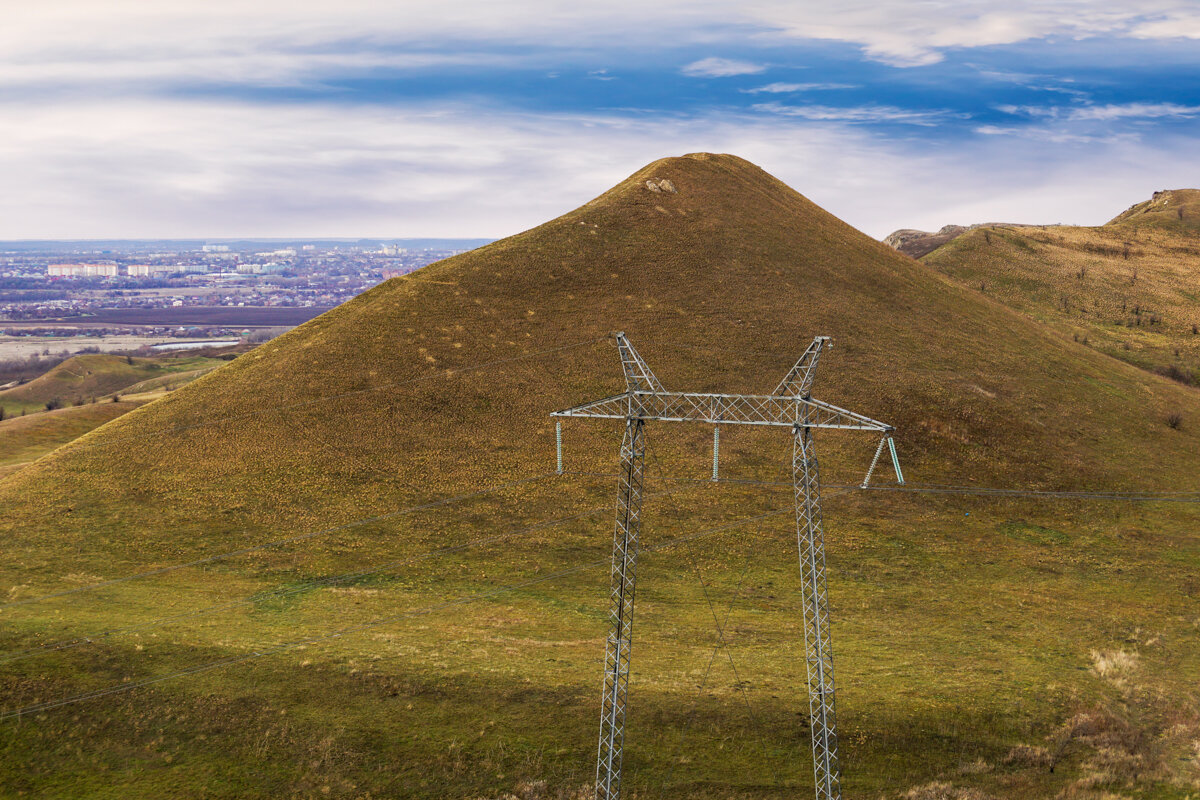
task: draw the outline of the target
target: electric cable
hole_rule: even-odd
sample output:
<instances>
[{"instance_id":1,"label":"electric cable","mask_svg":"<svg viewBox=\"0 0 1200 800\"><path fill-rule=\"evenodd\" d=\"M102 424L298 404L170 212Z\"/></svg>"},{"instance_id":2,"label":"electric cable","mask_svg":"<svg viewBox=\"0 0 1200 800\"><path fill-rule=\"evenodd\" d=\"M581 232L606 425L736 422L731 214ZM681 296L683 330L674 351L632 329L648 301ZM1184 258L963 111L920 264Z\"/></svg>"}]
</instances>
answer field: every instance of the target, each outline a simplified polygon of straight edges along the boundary
<instances>
[{"instance_id":1,"label":"electric cable","mask_svg":"<svg viewBox=\"0 0 1200 800\"><path fill-rule=\"evenodd\" d=\"M282 405L269 407L173 427L138 435L123 437L117 436L93 442L85 442L75 446L90 449L121 443L141 440L158 436L220 424L231 421L310 406L334 400L441 378L451 378L465 373L497 366L525 359L544 356L575 348L592 345L609 337L607 335L587 340L575 342L541 350L443 370L437 372L408 379L361 388ZM70 447L73 443L68 443L62 447Z\"/></svg>"},{"instance_id":2,"label":"electric cable","mask_svg":"<svg viewBox=\"0 0 1200 800\"><path fill-rule=\"evenodd\" d=\"M371 517L353 521L227 552L204 557L180 564L163 567L96 583L0 604L0 609L31 604L51 599L107 587L126 582L164 574L181 569L212 563L237 556L307 540L320 536L427 510L544 479L558 473L546 472L540 474L463 494L437 500Z\"/></svg>"},{"instance_id":3,"label":"electric cable","mask_svg":"<svg viewBox=\"0 0 1200 800\"><path fill-rule=\"evenodd\" d=\"M198 674L305 646L329 641L354 633L375 628L405 619L496 596L608 564L611 559L605 558L561 570L542 576L406 611L402 613L339 629L322 635L296 640L240 655L223 658L153 677L119 684L63 698L0 712L0 721L7 721L77 703L123 693L177 678ZM775 509L757 515L681 536L644 548L649 553L732 530L752 522L787 512L791 509Z\"/></svg>"},{"instance_id":4,"label":"electric cable","mask_svg":"<svg viewBox=\"0 0 1200 800\"><path fill-rule=\"evenodd\" d=\"M864 488L859 484L822 484L822 488L855 491L872 491L1007 497L1025 497L1055 499L1107 500L1137 502L1172 502L1188 504L1200 504L1200 495L1190 491L1150 492L1090 492L1074 490L1050 490L915 484L907 483L903 485L870 485ZM721 477L716 483L791 488L793 484L783 481L769 481ZM615 474L596 472L564 470L563 475L575 475L595 477L616 477ZM695 478L663 476L661 480L708 483L713 481L707 478Z\"/></svg>"}]
</instances>

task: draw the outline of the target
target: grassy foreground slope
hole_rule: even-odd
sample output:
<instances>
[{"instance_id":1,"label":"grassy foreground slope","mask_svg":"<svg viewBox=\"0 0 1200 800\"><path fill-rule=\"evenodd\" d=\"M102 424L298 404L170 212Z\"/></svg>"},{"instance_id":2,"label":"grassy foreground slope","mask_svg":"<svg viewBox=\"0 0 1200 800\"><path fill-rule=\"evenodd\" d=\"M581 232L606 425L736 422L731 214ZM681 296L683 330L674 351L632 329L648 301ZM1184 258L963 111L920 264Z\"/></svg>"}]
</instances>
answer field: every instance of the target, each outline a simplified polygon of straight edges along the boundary
<instances>
[{"instance_id":1,"label":"grassy foreground slope","mask_svg":"<svg viewBox=\"0 0 1200 800\"><path fill-rule=\"evenodd\" d=\"M149 405L110 423L0 482L0 533L13 552L0 571L11 602L303 533L327 531L280 548L2 610L6 651L132 626L83 646L0 663L5 709L259 652L413 610L421 614L245 663L7 723L3 784L33 796L562 797L590 780L604 623L611 479L581 474L541 478L485 495L334 531L331 527L552 470L552 410L621 390L615 351L598 337L623 328L669 388L769 392L816 332L836 337L815 394L894 424L910 481L1066 488L1192 490L1200 456L1200 394L1111 358L927 269L847 226L753 165L734 157L699 154L655 162L589 204L535 229L388 282ZM1184 797L1197 789L1198 548L1195 507L830 493L826 506L848 797ZM661 425L652 429L651 490L644 527L647 546L776 508L784 512L720 536L645 555L642 565L626 777L637 797L790 797L810 786L801 640L788 489L664 482L661 474L704 477L708 431ZM787 435L723 431L724 475L786 480ZM619 437L613 425L567 425L569 469L611 472ZM831 434L819 440L828 483L857 481L875 443ZM590 564L600 565L463 606L446 602ZM727 652L714 659L714 622L728 605ZM476 545L425 558L433 547Z\"/></svg>"}]
</instances>

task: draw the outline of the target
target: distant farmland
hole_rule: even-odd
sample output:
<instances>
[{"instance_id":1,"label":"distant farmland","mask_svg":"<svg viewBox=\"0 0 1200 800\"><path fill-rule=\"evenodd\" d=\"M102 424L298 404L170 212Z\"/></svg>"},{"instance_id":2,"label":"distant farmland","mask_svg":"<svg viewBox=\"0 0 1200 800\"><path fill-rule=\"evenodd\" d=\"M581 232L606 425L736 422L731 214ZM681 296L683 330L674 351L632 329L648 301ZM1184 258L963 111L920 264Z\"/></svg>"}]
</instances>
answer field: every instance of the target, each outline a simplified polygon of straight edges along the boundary
<instances>
[{"instance_id":1,"label":"distant farmland","mask_svg":"<svg viewBox=\"0 0 1200 800\"><path fill-rule=\"evenodd\" d=\"M197 306L193 307L99 309L89 314L73 315L26 321L26 324L41 326L55 323L82 327L108 325L179 326L183 325L237 327L278 327L299 325L327 311L328 307L266 307Z\"/></svg>"}]
</instances>

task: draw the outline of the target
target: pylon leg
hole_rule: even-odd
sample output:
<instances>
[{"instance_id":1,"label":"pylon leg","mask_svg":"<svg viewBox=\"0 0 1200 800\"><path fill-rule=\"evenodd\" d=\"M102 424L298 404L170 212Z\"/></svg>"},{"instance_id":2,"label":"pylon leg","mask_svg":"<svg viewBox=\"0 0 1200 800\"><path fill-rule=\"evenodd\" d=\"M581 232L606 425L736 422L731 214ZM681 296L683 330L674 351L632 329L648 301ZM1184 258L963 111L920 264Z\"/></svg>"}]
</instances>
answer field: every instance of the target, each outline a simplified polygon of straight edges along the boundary
<instances>
[{"instance_id":1,"label":"pylon leg","mask_svg":"<svg viewBox=\"0 0 1200 800\"><path fill-rule=\"evenodd\" d=\"M838 761L834 678L820 502L819 476L811 429L797 425L794 437L793 471L801 577L813 759L817 800L841 800L840 773Z\"/></svg>"},{"instance_id":2,"label":"pylon leg","mask_svg":"<svg viewBox=\"0 0 1200 800\"><path fill-rule=\"evenodd\" d=\"M610 605L610 630L607 641L602 695L601 718L595 792L597 800L619 800L623 739L631 645L637 557L644 478L644 420L628 418L621 450L621 462L613 546Z\"/></svg>"}]
</instances>

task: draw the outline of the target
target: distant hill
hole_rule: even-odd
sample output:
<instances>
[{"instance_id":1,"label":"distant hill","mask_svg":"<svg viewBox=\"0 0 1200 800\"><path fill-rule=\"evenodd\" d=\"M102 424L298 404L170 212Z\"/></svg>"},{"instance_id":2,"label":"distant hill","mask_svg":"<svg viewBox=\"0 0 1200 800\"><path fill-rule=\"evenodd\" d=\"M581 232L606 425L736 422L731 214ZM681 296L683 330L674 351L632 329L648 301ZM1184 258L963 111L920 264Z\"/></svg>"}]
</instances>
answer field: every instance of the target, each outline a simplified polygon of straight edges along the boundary
<instances>
[{"instance_id":1,"label":"distant hill","mask_svg":"<svg viewBox=\"0 0 1200 800\"><path fill-rule=\"evenodd\" d=\"M912 229L901 229L893 232L882 240L887 245L908 256L918 259L967 232L983 227L1009 227L1014 228L1029 227L1025 225L1008 223L979 223L967 226L953 224L944 226L936 232L929 232Z\"/></svg>"},{"instance_id":2,"label":"distant hill","mask_svg":"<svg viewBox=\"0 0 1200 800\"><path fill-rule=\"evenodd\" d=\"M1195 780L1198 548L1195 505L941 494L941 485L1106 491L1194 492L1200 465L1200 392L1121 360L998 296L1000 259L970 274L934 261L953 248L1019 254L1078 250L1055 229L970 230L919 263L847 225L753 164L734 156L699 153L652 162L593 201L536 228L391 280L0 480L1 589L14 601L237 551L238 556L7 609L0 641L7 652L117 629L87 645L0 665L0 691L8 708L190 670L187 675L10 726L0 780L17 791L119 796L572 797L592 778L619 424L566 424L567 475L555 476L552 411L624 389L609 332L624 329L668 388L768 393L816 333L835 337L813 388L816 396L894 424L908 479L931 494L852 493L877 442L827 431L820 436L847 796L896 798L1177 797ZM625 769L630 796L771 798L810 793L803 647L787 433L722 430L722 475L761 484L708 481L711 430L653 424ZM775 510L779 515L660 551L666 541ZM1097 253L1115 272L1123 251Z\"/></svg>"},{"instance_id":3,"label":"distant hill","mask_svg":"<svg viewBox=\"0 0 1200 800\"><path fill-rule=\"evenodd\" d=\"M1059 333L1118 359L1172 378L1187 385L1200 386L1200 224L1200 190L1159 191L1151 201L1137 204L1105 225L1094 227L1060 226L998 226L973 230L956 238L923 257L924 262L965 285L997 299L1035 319L1052 324Z\"/></svg>"},{"instance_id":4,"label":"distant hill","mask_svg":"<svg viewBox=\"0 0 1200 800\"><path fill-rule=\"evenodd\" d=\"M1194 189L1162 190L1154 193L1151 199L1134 205L1110 221L1109 226L1128 228L1143 226L1153 226L1175 231L1200 232L1200 190Z\"/></svg>"},{"instance_id":5,"label":"distant hill","mask_svg":"<svg viewBox=\"0 0 1200 800\"><path fill-rule=\"evenodd\" d=\"M65 407L54 411L13 417L0 421L0 477L36 459L139 406L140 402L123 400L119 402L99 402L92 404Z\"/></svg>"},{"instance_id":6,"label":"distant hill","mask_svg":"<svg viewBox=\"0 0 1200 800\"><path fill-rule=\"evenodd\" d=\"M0 407L4 408L7 416L15 416L23 412L44 411L48 402L60 407L93 402L131 386L156 378L178 373L213 367L223 363L219 360L200 357L166 358L148 358L107 354L80 354L67 359L40 376L26 383L0 392Z\"/></svg>"}]
</instances>

